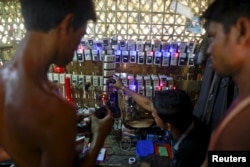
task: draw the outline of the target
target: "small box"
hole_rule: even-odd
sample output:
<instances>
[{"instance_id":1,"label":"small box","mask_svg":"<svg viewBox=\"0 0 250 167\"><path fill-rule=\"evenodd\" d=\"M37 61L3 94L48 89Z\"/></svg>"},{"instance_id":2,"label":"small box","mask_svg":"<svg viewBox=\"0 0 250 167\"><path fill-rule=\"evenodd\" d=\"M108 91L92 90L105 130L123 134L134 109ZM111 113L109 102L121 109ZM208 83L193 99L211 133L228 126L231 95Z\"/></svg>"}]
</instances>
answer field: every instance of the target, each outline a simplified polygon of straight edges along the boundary
<instances>
[{"instance_id":1,"label":"small box","mask_svg":"<svg viewBox=\"0 0 250 167\"><path fill-rule=\"evenodd\" d=\"M103 162L105 160L106 148L102 148L99 153L97 159L98 162Z\"/></svg>"},{"instance_id":2,"label":"small box","mask_svg":"<svg viewBox=\"0 0 250 167\"><path fill-rule=\"evenodd\" d=\"M169 144L159 144L155 143L154 146L155 154L159 156L165 156L170 158L171 160L173 156L171 148Z\"/></svg>"}]
</instances>

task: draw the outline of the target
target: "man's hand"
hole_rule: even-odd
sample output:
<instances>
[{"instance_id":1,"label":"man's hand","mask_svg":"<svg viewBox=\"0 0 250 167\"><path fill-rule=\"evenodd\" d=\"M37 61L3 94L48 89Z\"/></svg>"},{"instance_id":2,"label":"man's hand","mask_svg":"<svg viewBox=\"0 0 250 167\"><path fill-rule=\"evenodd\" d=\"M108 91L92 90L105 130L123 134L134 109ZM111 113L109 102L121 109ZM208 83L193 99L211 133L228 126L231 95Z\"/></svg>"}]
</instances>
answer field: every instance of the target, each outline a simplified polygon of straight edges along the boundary
<instances>
[{"instance_id":1,"label":"man's hand","mask_svg":"<svg viewBox=\"0 0 250 167\"><path fill-rule=\"evenodd\" d=\"M105 139L111 131L113 126L114 121L112 117L110 109L107 106L106 109L108 111L106 116L104 118L100 119L97 118L93 112L91 115L91 131L93 135L93 139L92 142L94 142L98 140L100 143L100 141L104 141Z\"/></svg>"},{"instance_id":2,"label":"man's hand","mask_svg":"<svg viewBox=\"0 0 250 167\"><path fill-rule=\"evenodd\" d=\"M123 85L119 77L114 76L113 78L116 82L113 84L111 85L114 87L118 89L122 89Z\"/></svg>"}]
</instances>

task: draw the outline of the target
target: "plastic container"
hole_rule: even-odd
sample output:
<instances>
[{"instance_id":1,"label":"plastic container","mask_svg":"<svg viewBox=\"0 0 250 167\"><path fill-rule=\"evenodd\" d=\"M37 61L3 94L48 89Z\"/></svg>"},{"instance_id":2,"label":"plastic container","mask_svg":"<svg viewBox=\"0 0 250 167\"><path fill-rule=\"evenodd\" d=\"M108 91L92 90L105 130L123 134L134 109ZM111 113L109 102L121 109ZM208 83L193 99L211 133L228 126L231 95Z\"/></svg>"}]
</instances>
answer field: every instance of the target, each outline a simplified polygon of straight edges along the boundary
<instances>
[{"instance_id":1,"label":"plastic container","mask_svg":"<svg viewBox=\"0 0 250 167\"><path fill-rule=\"evenodd\" d=\"M144 158L149 155L154 153L154 146L152 141L146 140L139 140L138 142L137 140L136 149L136 153L137 157L142 158Z\"/></svg>"}]
</instances>

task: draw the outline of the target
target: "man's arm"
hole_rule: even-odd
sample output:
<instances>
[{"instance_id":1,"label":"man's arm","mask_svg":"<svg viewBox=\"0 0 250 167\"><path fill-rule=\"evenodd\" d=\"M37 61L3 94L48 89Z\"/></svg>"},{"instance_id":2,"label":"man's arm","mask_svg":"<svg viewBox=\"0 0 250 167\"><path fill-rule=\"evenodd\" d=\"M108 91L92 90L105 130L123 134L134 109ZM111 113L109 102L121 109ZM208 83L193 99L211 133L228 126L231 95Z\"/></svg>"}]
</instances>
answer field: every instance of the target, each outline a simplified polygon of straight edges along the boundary
<instances>
[{"instance_id":1,"label":"man's arm","mask_svg":"<svg viewBox=\"0 0 250 167\"><path fill-rule=\"evenodd\" d=\"M126 93L134 99L132 100L135 100L137 104L146 110L152 112L156 111L155 110L153 106L153 104L151 100L146 97L139 94L129 89L123 85L119 78L115 77L114 78L116 82L113 86L124 91Z\"/></svg>"}]
</instances>

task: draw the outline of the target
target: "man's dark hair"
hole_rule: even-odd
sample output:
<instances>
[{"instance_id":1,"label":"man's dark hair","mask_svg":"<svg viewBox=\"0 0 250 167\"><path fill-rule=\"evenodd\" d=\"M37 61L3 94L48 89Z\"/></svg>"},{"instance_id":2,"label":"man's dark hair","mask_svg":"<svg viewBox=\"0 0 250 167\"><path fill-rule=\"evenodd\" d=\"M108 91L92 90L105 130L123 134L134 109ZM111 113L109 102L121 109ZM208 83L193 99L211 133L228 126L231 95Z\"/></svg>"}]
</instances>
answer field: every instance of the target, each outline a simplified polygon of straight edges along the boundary
<instances>
[{"instance_id":1,"label":"man's dark hair","mask_svg":"<svg viewBox=\"0 0 250 167\"><path fill-rule=\"evenodd\" d=\"M157 111L158 116L165 122L174 124L175 128L177 128L182 131L185 131L193 121L193 117L192 113L193 109L193 105L191 100L188 94L183 90L178 89L176 90L168 90L156 93L155 98L154 96L153 101L154 107Z\"/></svg>"},{"instance_id":2,"label":"man's dark hair","mask_svg":"<svg viewBox=\"0 0 250 167\"><path fill-rule=\"evenodd\" d=\"M95 8L93 3L92 0L20 0L21 6L21 11L24 18L24 20L25 26L27 30L48 32L51 29L55 27L64 19L66 15L70 13L73 14L74 18L72 22L72 26L76 29L87 23L88 20L91 20L96 21L96 17Z\"/></svg>"},{"instance_id":3,"label":"man's dark hair","mask_svg":"<svg viewBox=\"0 0 250 167\"><path fill-rule=\"evenodd\" d=\"M245 17L250 18L250 1L248 0L215 0L214 2L210 4L206 11L202 14L201 18L205 19L208 23L211 21L217 22L222 24L224 28L225 33L227 33L229 32L232 25L234 25L239 18L240 17Z\"/></svg>"}]
</instances>

